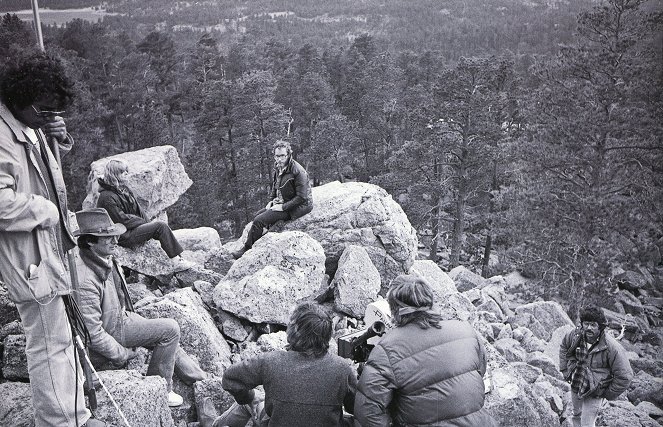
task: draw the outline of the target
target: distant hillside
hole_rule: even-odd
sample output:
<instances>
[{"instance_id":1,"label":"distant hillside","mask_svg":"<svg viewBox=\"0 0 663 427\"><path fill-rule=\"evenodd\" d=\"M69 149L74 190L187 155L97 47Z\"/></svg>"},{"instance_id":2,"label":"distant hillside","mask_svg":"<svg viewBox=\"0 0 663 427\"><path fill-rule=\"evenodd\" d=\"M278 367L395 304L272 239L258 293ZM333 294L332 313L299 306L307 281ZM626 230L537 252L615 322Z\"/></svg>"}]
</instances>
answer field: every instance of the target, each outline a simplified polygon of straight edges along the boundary
<instances>
[{"instance_id":1,"label":"distant hillside","mask_svg":"<svg viewBox=\"0 0 663 427\"><path fill-rule=\"evenodd\" d=\"M271 37L295 44L310 43L319 46L351 41L360 34L368 33L377 41L387 41L391 49L421 51L432 50L446 52L447 59L455 59L463 55L490 54L506 50L522 54L546 53L556 50L559 43L569 43L575 29L577 14L595 4L597 0L488 0L482 1L456 0L377 0L324 2L319 0L218 0L196 1L152 0L112 0L104 2L93 0L40 0L40 8L60 9L103 6L110 12L120 13L125 17L112 19L124 21L118 25L142 29L145 33L155 29L197 33L208 31L229 42L241 34L259 35L259 38ZM29 3L24 0L0 0L0 13L29 8Z\"/></svg>"}]
</instances>

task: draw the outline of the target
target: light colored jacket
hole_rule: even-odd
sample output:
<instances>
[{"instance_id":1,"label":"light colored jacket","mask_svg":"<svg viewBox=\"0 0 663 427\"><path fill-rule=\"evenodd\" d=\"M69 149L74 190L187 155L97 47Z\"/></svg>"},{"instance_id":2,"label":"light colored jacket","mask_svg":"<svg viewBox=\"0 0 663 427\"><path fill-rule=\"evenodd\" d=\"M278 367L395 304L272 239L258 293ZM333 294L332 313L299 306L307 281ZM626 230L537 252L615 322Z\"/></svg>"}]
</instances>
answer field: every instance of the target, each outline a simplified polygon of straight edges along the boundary
<instances>
[{"instance_id":1,"label":"light colored jacket","mask_svg":"<svg viewBox=\"0 0 663 427\"><path fill-rule=\"evenodd\" d=\"M24 125L16 119L6 106L0 102L0 275L7 286L10 298L15 302L37 301L47 303L58 295L69 294L71 290L69 274L63 261L64 255L58 247L58 233L62 233L62 244L65 251L74 247L74 241L65 225L63 234L59 224L45 229L43 225L53 221L57 212L49 199L47 179L39 170L34 152L29 148L33 145L23 133ZM46 150L50 171L57 194L59 215L67 214L65 186L61 171L52 153L46 143ZM45 137L40 129L35 132L45 141ZM63 151L72 147L61 145Z\"/></svg>"},{"instance_id":2,"label":"light colored jacket","mask_svg":"<svg viewBox=\"0 0 663 427\"><path fill-rule=\"evenodd\" d=\"M116 338L120 339L124 338L124 322L128 314L127 309L133 310L130 300L126 292L126 283L121 269L112 257L110 263L96 255L91 250L80 248L80 257L77 261L77 268L79 275L79 285L74 295L91 339L90 349L116 364L122 364L126 361L129 354L129 349L120 344Z\"/></svg>"},{"instance_id":3,"label":"light colored jacket","mask_svg":"<svg viewBox=\"0 0 663 427\"><path fill-rule=\"evenodd\" d=\"M384 335L371 352L361 375L355 401L354 413L357 423L364 427L405 426L409 427L438 426L473 427L478 426L485 427L498 426L484 407L484 387L483 376L486 370L485 352L482 343L469 323L453 320L440 322L441 329L433 327L423 329L412 323L392 329Z\"/></svg>"}]
</instances>

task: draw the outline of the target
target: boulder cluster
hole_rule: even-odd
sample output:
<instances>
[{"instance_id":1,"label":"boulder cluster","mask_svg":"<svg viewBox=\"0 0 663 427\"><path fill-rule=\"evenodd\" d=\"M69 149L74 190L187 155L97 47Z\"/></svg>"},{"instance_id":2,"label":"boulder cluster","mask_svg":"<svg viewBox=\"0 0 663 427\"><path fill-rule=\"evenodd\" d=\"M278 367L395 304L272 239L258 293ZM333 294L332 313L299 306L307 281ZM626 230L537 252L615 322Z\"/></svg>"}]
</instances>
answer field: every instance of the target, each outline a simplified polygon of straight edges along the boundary
<instances>
[{"instance_id":1,"label":"boulder cluster","mask_svg":"<svg viewBox=\"0 0 663 427\"><path fill-rule=\"evenodd\" d=\"M98 374L132 426L197 426L196 402L210 396L221 413L234 401L220 386L224 371L229 365L264 352L286 348L286 329L291 310L301 301L314 300L326 305L334 314L335 332L330 351L336 351L335 338L364 327L362 318L368 304L384 296L390 282L397 274L410 273L424 277L433 287L442 317L469 321L484 340L488 355L486 406L502 426L570 426L570 388L558 371L558 350L562 336L575 326L560 304L550 301L516 302L508 292L510 279L499 276L486 279L461 266L447 273L431 260L417 260L417 236L403 211L387 192L372 184L334 182L313 188L315 210L298 220L276 225L236 262L230 254L241 245L245 236L223 245L215 229L206 227L174 231L185 250L183 256L197 264L192 269L175 273L160 247L154 241L135 249L119 248L117 258L131 271L129 290L136 311L146 318L169 317L180 323L181 347L211 376L190 386L174 378L174 390L185 398L184 406L168 409L164 379L144 376L150 351L143 349L141 356L131 361L127 370L105 370ZM0 396L0 425L33 426L25 351L25 339L17 312L0 281ZM599 426L656 426L663 422L663 361L635 344L635 335L620 337L630 354L636 377L628 393L602 411ZM127 162L138 198L151 216L166 219L165 209L172 205L191 185L173 147L157 147L116 156ZM106 392L99 386L97 417L111 425L124 425ZM94 204L94 184L107 158L93 163L86 204ZM626 317L613 317L616 334Z\"/></svg>"}]
</instances>

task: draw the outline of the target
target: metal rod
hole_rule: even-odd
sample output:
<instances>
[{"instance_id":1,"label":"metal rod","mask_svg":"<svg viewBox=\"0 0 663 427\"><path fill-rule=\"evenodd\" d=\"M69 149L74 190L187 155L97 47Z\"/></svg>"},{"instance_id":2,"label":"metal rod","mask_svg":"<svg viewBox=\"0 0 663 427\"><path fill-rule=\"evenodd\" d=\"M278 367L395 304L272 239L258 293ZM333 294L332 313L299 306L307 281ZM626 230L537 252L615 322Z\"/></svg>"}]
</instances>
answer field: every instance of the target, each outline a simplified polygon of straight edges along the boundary
<instances>
[{"instance_id":1,"label":"metal rod","mask_svg":"<svg viewBox=\"0 0 663 427\"><path fill-rule=\"evenodd\" d=\"M45 51L42 32L40 19L39 12L38 0L31 0L32 5L33 17L33 23L35 28L36 34L37 42L41 50L41 51Z\"/></svg>"}]
</instances>

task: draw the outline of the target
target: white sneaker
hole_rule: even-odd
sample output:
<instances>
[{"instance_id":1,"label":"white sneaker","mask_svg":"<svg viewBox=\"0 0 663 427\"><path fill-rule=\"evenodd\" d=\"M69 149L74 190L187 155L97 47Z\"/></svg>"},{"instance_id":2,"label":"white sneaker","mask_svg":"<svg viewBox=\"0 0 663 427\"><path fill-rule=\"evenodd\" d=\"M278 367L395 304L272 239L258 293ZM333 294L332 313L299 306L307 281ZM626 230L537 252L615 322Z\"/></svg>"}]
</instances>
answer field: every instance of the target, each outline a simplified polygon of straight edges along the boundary
<instances>
[{"instance_id":1,"label":"white sneaker","mask_svg":"<svg viewBox=\"0 0 663 427\"><path fill-rule=\"evenodd\" d=\"M172 391L168 393L168 406L171 407L177 407L183 404L183 397L178 394Z\"/></svg>"},{"instance_id":2,"label":"white sneaker","mask_svg":"<svg viewBox=\"0 0 663 427\"><path fill-rule=\"evenodd\" d=\"M172 264L176 272L187 270L191 269L192 268L196 265L196 263L185 259L180 257L179 257L172 259Z\"/></svg>"}]
</instances>

